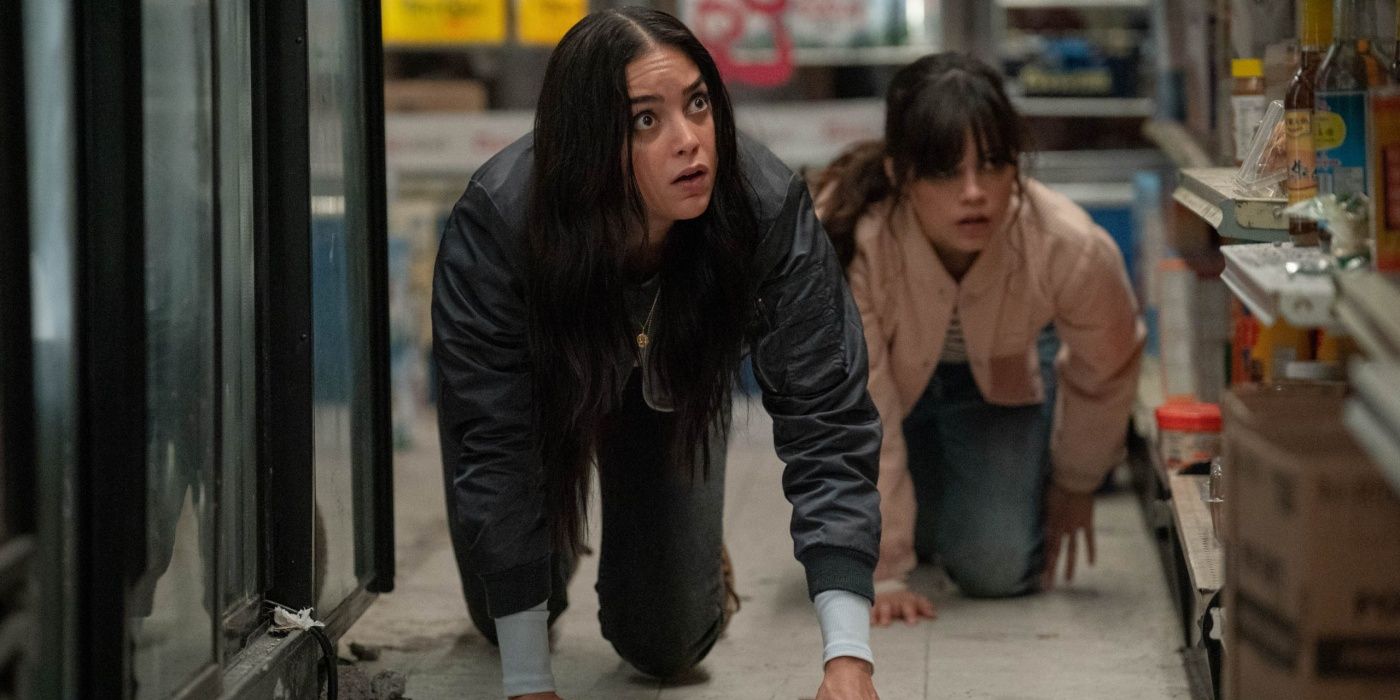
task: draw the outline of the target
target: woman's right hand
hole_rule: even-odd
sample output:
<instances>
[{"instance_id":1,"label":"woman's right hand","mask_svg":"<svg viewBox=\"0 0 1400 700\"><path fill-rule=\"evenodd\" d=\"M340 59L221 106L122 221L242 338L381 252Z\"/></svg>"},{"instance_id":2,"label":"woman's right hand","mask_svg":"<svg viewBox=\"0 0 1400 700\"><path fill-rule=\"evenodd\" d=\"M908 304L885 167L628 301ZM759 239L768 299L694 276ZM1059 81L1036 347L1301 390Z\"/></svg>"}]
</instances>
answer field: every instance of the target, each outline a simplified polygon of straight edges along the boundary
<instances>
[{"instance_id":1,"label":"woman's right hand","mask_svg":"<svg viewBox=\"0 0 1400 700\"><path fill-rule=\"evenodd\" d=\"M886 627L893 621L901 618L909 625L916 625L922 619L936 620L937 615L934 605L927 597L909 590L896 590L877 594L871 610L871 624L878 627Z\"/></svg>"}]
</instances>

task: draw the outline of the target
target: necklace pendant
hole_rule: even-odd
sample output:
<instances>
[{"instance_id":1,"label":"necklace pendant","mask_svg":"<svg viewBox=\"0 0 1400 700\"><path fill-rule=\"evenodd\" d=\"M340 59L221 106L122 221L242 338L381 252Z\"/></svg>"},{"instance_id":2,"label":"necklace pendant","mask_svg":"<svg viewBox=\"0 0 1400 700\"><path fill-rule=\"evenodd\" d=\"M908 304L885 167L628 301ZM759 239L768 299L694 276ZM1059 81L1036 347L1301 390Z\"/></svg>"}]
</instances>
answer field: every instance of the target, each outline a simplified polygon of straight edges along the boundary
<instances>
[{"instance_id":1,"label":"necklace pendant","mask_svg":"<svg viewBox=\"0 0 1400 700\"><path fill-rule=\"evenodd\" d=\"M636 342L639 349L644 349L648 346L649 342L649 338L646 332L641 332L636 337Z\"/></svg>"}]
</instances>

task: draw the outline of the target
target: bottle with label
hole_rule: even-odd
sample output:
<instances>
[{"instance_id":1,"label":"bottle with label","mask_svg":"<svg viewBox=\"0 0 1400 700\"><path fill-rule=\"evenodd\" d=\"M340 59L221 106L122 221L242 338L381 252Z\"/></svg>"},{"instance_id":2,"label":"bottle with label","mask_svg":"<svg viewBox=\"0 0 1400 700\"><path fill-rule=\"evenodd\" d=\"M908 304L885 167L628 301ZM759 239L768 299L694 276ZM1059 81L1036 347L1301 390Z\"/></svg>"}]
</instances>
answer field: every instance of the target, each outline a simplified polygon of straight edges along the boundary
<instances>
[{"instance_id":1,"label":"bottle with label","mask_svg":"<svg viewBox=\"0 0 1400 700\"><path fill-rule=\"evenodd\" d=\"M1316 150L1314 146L1312 118L1315 104L1314 81L1332 30L1332 0L1298 0L1297 13L1299 29L1299 66L1285 94L1285 128L1287 143L1288 175L1286 181L1286 190L1290 204L1310 199L1317 194L1317 183L1315 175ZM1290 216L1289 231L1291 240L1298 246L1318 246L1318 228L1315 221Z\"/></svg>"},{"instance_id":2,"label":"bottle with label","mask_svg":"<svg viewBox=\"0 0 1400 700\"><path fill-rule=\"evenodd\" d=\"M1372 50L1371 34L1376 24L1370 0L1336 0L1334 11L1334 40L1318 71L1315 86L1315 112L1313 118L1313 139L1317 151L1315 169L1319 193L1340 195L1368 192L1366 133L1367 129L1367 89L1384 81L1380 60Z\"/></svg>"},{"instance_id":3,"label":"bottle with label","mask_svg":"<svg viewBox=\"0 0 1400 700\"><path fill-rule=\"evenodd\" d=\"M1390 67L1390 85L1374 87L1370 90L1368 121L1371 132L1369 168L1372 174L1372 192L1373 261L1376 269L1383 272L1400 272L1400 0L1397 0L1396 55Z\"/></svg>"},{"instance_id":4,"label":"bottle with label","mask_svg":"<svg viewBox=\"0 0 1400 700\"><path fill-rule=\"evenodd\" d=\"M1248 151L1250 143L1258 126L1264 117L1267 106L1265 94L1264 71L1263 60L1255 58L1233 59L1231 66L1232 79L1231 99L1232 115L1234 131L1234 142L1235 164L1239 166L1243 157Z\"/></svg>"},{"instance_id":5,"label":"bottle with label","mask_svg":"<svg viewBox=\"0 0 1400 700\"><path fill-rule=\"evenodd\" d=\"M1392 84L1400 84L1400 0L1396 0L1395 18L1396 22L1395 35L1395 42L1392 51L1392 61L1389 67L1390 80Z\"/></svg>"}]
</instances>

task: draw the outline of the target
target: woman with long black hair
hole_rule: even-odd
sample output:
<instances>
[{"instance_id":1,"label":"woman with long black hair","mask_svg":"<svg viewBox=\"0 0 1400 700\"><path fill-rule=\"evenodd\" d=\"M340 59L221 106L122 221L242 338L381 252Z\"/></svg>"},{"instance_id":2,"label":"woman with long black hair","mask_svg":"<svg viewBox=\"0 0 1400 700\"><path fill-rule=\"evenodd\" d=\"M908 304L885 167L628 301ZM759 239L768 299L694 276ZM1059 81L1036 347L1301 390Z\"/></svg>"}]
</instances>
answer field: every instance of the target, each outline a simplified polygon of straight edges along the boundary
<instances>
[{"instance_id":1,"label":"woman with long black hair","mask_svg":"<svg viewBox=\"0 0 1400 700\"><path fill-rule=\"evenodd\" d=\"M684 25L658 10L631 8L592 13L568 32L549 59L532 133L495 156L474 175L444 229L433 286L434 353L440 376L440 428L451 533L472 620L501 649L505 692L510 697L555 698L546 625L568 605L564 593L581 544L591 471L596 463L603 524L598 579L602 632L623 658L645 673L667 679L690 669L708 653L736 608L723 552L721 525L724 466L731 391L742 353L748 348L773 424L785 492L793 506L792 535L822 627L824 676L818 698L875 698L867 622L879 539L878 493L874 484L881 428L866 389L866 356L859 316L803 182L763 148L736 135L730 102L711 57Z\"/></svg>"}]
</instances>

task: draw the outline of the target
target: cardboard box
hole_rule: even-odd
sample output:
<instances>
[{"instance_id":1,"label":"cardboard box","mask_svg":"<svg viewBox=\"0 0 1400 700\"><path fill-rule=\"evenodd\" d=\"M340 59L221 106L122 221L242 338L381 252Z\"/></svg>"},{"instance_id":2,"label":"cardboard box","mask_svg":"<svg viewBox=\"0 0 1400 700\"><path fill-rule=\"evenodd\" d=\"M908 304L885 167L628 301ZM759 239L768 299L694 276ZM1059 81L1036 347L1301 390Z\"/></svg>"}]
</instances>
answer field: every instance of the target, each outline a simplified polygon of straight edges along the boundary
<instances>
[{"instance_id":1,"label":"cardboard box","mask_svg":"<svg viewBox=\"0 0 1400 700\"><path fill-rule=\"evenodd\" d=\"M477 112L485 110L488 105L487 89L481 81L467 80L394 79L386 81L384 88L385 112Z\"/></svg>"},{"instance_id":2,"label":"cardboard box","mask_svg":"<svg viewBox=\"0 0 1400 700\"><path fill-rule=\"evenodd\" d=\"M1225 618L1225 697L1237 700L1400 698L1400 500L1340 423L1343 401L1336 391L1303 386L1267 390L1241 386L1225 400L1226 549Z\"/></svg>"}]
</instances>

